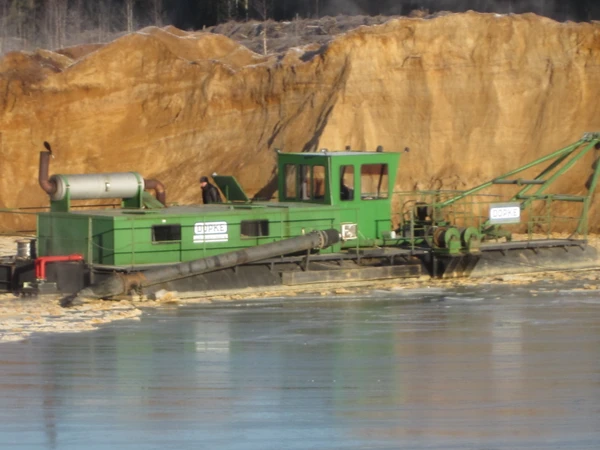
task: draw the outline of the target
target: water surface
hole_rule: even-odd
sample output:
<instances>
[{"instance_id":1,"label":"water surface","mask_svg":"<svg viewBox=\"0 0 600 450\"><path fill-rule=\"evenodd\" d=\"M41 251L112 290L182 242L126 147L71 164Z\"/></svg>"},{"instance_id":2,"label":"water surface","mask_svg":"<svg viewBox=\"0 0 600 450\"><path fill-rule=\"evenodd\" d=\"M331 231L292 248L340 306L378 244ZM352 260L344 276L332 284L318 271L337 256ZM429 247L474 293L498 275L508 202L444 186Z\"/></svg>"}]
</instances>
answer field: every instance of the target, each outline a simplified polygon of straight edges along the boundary
<instances>
[{"instance_id":1,"label":"water surface","mask_svg":"<svg viewBox=\"0 0 600 450\"><path fill-rule=\"evenodd\" d=\"M369 298L295 299L293 304L275 299L258 305L188 306L146 311L140 322L118 322L91 333L43 336L0 346L0 446L4 448L43 449L199 448L216 449L596 449L600 448L600 298L596 292L572 291L573 285L540 285L536 286L376 291Z\"/></svg>"}]
</instances>

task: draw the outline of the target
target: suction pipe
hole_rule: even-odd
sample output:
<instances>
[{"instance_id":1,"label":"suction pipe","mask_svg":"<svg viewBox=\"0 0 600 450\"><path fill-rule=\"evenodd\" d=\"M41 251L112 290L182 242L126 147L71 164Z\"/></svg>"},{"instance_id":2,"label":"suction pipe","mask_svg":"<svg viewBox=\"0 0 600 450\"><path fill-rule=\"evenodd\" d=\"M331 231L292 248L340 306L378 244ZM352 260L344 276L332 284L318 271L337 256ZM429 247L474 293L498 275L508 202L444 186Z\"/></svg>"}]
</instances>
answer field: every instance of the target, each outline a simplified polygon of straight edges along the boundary
<instances>
[{"instance_id":1,"label":"suction pipe","mask_svg":"<svg viewBox=\"0 0 600 450\"><path fill-rule=\"evenodd\" d=\"M133 290L140 290L145 286L150 286L219 270L305 250L326 248L338 242L340 238L338 230L330 229L311 232L307 234L249 248L172 265L140 272L128 274L115 274L101 282L93 285L80 291L76 296L90 298L109 298L128 293Z\"/></svg>"}]
</instances>

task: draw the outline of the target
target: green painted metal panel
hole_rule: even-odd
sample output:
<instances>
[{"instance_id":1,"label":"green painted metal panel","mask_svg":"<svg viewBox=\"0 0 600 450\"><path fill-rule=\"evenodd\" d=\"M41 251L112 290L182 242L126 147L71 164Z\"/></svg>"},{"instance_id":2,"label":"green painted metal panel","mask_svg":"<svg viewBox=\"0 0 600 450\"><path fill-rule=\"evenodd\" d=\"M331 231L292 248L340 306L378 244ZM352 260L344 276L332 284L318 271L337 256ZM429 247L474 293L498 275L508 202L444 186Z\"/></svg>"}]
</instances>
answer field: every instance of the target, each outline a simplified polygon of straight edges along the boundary
<instances>
[{"instance_id":1,"label":"green painted metal panel","mask_svg":"<svg viewBox=\"0 0 600 450\"><path fill-rule=\"evenodd\" d=\"M106 264L111 265L115 264L115 240L114 217L108 217L88 216L89 220L92 221L92 236L93 248L92 252L93 256L92 262L95 264ZM88 262L89 258L85 258Z\"/></svg>"},{"instance_id":2,"label":"green painted metal panel","mask_svg":"<svg viewBox=\"0 0 600 450\"><path fill-rule=\"evenodd\" d=\"M353 247L357 245L372 245L381 237L381 233L390 229L390 216L391 198L400 154L394 153L372 153L343 152L311 154L280 154L280 170L286 164L300 164L311 178L311 185L305 188L308 200L299 196L290 201L282 202L180 206L158 209L121 209L43 213L38 216L38 236L41 255L53 255L69 253L83 253L89 263L122 266L170 263L191 260L288 238L315 230L334 228L340 230L343 224L358 224L359 239L342 242L324 252L338 251L342 247ZM386 197L366 191L361 184L361 167L366 164L387 164L385 184L374 174L376 181L369 189L388 193ZM339 170L343 166L352 166L355 174L355 197L349 201L340 199ZM234 197L246 201L246 196L241 189ZM283 171L280 177L280 191L285 179Z\"/></svg>"},{"instance_id":3,"label":"green painted metal panel","mask_svg":"<svg viewBox=\"0 0 600 450\"><path fill-rule=\"evenodd\" d=\"M278 155L279 178L278 183L280 202L250 202L233 177L221 177L224 181L219 186L230 194L228 199L245 203L184 206L156 209L140 209L136 201L131 208L83 211L68 211L65 204L54 204L51 212L38 214L38 253L43 256L82 253L90 263L121 266L169 263L192 260L233 250L237 250L300 235L316 229L336 228L348 239L323 252L332 252L344 248L381 245L385 234L392 229L391 204L400 158L400 153L366 152L322 152L318 153L287 153ZM587 215L592 193L600 177L600 165L596 165L593 177L589 180L590 190L586 196L577 196L543 193L544 189L599 143L598 135L591 135L577 143L457 196L439 198L439 192L408 194L417 199L425 193L433 199L428 202L434 212L432 220L438 225L451 220L434 214L443 207L448 207L469 195L495 183L514 183L505 178L541 162L557 158L535 178L535 183L528 183L516 196L527 205L533 200L578 201L583 203L583 212L579 219L578 232L587 231ZM418 243L423 237L402 237L396 241ZM411 233L427 225L410 220ZM534 185L543 186L540 190L525 195ZM581 146L583 153L575 153ZM355 230L358 238L352 239Z\"/></svg>"},{"instance_id":4,"label":"green painted metal panel","mask_svg":"<svg viewBox=\"0 0 600 450\"><path fill-rule=\"evenodd\" d=\"M214 181L218 188L222 191L226 198L230 202L248 202L250 201L243 189L239 184L235 177L232 176L214 175L212 177Z\"/></svg>"},{"instance_id":5,"label":"green painted metal panel","mask_svg":"<svg viewBox=\"0 0 600 450\"><path fill-rule=\"evenodd\" d=\"M220 209L198 207L194 212L171 214L115 216L113 234L102 234L103 243L97 245L103 249L96 263L120 265L155 264L191 260L228 251L241 249L294 236L317 229L331 228L335 223L339 229L339 210L325 207L302 208L258 207L249 209L231 208L224 206ZM157 242L153 237L153 228L167 226L180 226L180 239ZM268 222L268 236L246 236L241 228ZM104 249L106 240L114 237L113 253Z\"/></svg>"},{"instance_id":6,"label":"green painted metal panel","mask_svg":"<svg viewBox=\"0 0 600 450\"><path fill-rule=\"evenodd\" d=\"M114 231L113 221L112 217L93 216L82 214L73 214L65 212L42 213L38 214L37 238L38 242L38 255L43 256L49 256L66 255L74 253L84 254L85 261L106 264L112 264L112 259L114 255L114 241L113 237Z\"/></svg>"},{"instance_id":7,"label":"green painted metal panel","mask_svg":"<svg viewBox=\"0 0 600 450\"><path fill-rule=\"evenodd\" d=\"M160 209L166 207L152 195L149 192L145 191L142 194L142 198L143 206L150 209Z\"/></svg>"},{"instance_id":8,"label":"green painted metal panel","mask_svg":"<svg viewBox=\"0 0 600 450\"><path fill-rule=\"evenodd\" d=\"M400 158L400 153L368 152L343 152L310 153L285 153L279 154L278 166L279 174L279 201L292 201L306 204L318 201L314 199L302 200L298 194L295 198L287 198L286 189L291 180L286 178L286 167L297 166L295 171L297 195L300 189L302 174L300 167L305 166L323 165L326 169L327 179L327 193L324 203L341 208L340 223L357 223L360 245L374 245L377 239L382 239L382 232L391 230L391 199L395 184ZM352 193L351 198L344 194L344 172L349 169L353 172L353 186L346 186ZM364 173L366 168L373 168L377 166L385 168L385 173L373 174ZM366 186L366 178L372 181L373 186ZM346 247L357 245L351 242L342 244ZM386 195L382 196L383 191Z\"/></svg>"},{"instance_id":9,"label":"green painted metal panel","mask_svg":"<svg viewBox=\"0 0 600 450\"><path fill-rule=\"evenodd\" d=\"M38 215L38 254L41 256L66 255L74 253L85 253L87 249L88 221L85 217L69 217L68 213L42 213Z\"/></svg>"}]
</instances>

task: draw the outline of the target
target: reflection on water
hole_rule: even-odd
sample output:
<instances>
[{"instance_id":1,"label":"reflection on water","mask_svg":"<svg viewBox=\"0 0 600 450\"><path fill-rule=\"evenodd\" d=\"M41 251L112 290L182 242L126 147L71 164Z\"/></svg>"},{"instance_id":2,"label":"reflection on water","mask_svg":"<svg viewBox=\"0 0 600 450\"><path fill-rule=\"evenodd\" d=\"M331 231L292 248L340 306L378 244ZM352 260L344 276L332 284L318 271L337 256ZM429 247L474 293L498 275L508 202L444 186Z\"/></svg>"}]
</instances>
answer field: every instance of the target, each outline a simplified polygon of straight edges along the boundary
<instances>
[{"instance_id":1,"label":"reflection on water","mask_svg":"<svg viewBox=\"0 0 600 450\"><path fill-rule=\"evenodd\" d=\"M313 449L412 448L459 449L600 449L600 300L596 294L568 291L531 294L527 288L481 288L461 291L377 292L375 298L293 303L272 302L258 307L237 305L219 308L201 306L148 312L140 323L116 323L94 333L39 337L23 343L4 344L0 348L0 441L7 448L126 448Z\"/></svg>"}]
</instances>

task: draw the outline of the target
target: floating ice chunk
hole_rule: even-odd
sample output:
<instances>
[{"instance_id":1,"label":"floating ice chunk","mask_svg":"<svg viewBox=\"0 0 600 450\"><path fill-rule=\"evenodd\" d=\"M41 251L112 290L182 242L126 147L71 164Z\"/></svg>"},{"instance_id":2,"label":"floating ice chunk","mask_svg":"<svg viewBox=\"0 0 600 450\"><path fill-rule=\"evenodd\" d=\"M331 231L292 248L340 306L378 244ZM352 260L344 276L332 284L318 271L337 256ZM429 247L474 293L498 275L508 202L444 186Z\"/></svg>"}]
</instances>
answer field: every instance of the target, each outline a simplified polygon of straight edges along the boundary
<instances>
[{"instance_id":1,"label":"floating ice chunk","mask_svg":"<svg viewBox=\"0 0 600 450\"><path fill-rule=\"evenodd\" d=\"M397 287L393 287L391 290L396 294L415 296L419 296L421 295L425 296L438 295L443 295L448 290L441 288L412 288L405 289L407 288Z\"/></svg>"},{"instance_id":2,"label":"floating ice chunk","mask_svg":"<svg viewBox=\"0 0 600 450\"><path fill-rule=\"evenodd\" d=\"M452 302L463 303L480 302L484 300L486 300L482 297L467 297L459 296L443 296L442 301Z\"/></svg>"}]
</instances>

